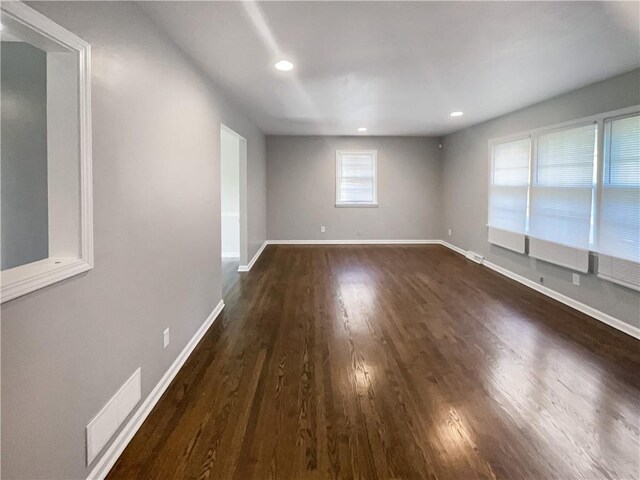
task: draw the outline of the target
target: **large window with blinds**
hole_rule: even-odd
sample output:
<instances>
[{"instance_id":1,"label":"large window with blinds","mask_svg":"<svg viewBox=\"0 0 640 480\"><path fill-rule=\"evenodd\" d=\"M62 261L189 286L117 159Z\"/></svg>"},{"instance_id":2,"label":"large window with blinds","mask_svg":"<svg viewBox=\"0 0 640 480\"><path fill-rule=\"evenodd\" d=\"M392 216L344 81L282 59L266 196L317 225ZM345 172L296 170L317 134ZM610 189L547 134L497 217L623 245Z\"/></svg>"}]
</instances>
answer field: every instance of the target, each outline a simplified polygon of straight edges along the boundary
<instances>
[{"instance_id":1,"label":"large window with blinds","mask_svg":"<svg viewBox=\"0 0 640 480\"><path fill-rule=\"evenodd\" d=\"M363 151L352 151L340 150L336 152L336 206L377 206L377 165L377 151L373 150Z\"/></svg>"},{"instance_id":2,"label":"large window with blinds","mask_svg":"<svg viewBox=\"0 0 640 480\"><path fill-rule=\"evenodd\" d=\"M640 115L636 107L612 114L604 114L558 128L540 129L507 141L491 141L490 158L489 215L489 242L524 253L524 237L529 236L529 255L559 265L583 272L589 271L589 251L598 252L598 276L640 290Z\"/></svg>"},{"instance_id":3,"label":"large window with blinds","mask_svg":"<svg viewBox=\"0 0 640 480\"><path fill-rule=\"evenodd\" d=\"M560 130L540 135L536 138L536 151L531 189L531 195L529 236L588 251L590 238L592 202L594 194L594 176L596 156L596 145L597 125L593 123L588 125Z\"/></svg>"}]
</instances>

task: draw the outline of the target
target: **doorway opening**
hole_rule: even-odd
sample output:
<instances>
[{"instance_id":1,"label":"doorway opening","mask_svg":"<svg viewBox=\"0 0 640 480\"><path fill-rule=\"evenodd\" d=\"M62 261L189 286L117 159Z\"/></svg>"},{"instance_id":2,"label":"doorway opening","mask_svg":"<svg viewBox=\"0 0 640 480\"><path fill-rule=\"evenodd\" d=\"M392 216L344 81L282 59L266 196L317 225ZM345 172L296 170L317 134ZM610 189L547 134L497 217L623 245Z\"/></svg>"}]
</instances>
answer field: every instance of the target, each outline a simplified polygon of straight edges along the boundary
<instances>
[{"instance_id":1,"label":"doorway opening","mask_svg":"<svg viewBox=\"0 0 640 480\"><path fill-rule=\"evenodd\" d=\"M246 139L225 125L221 125L220 137L221 163L220 177L221 181L221 248L223 295L232 287L238 277L238 266L247 264L246 231L246 163L247 143Z\"/></svg>"}]
</instances>

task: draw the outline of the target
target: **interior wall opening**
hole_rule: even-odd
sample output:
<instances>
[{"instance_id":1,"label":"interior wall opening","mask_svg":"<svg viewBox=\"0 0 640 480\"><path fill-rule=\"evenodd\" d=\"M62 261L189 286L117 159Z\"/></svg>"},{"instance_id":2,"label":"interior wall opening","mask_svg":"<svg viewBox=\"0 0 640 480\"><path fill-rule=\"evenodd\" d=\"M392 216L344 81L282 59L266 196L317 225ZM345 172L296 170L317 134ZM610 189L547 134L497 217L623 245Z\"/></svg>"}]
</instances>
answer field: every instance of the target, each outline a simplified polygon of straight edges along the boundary
<instances>
[{"instance_id":1,"label":"interior wall opening","mask_svg":"<svg viewBox=\"0 0 640 480\"><path fill-rule=\"evenodd\" d=\"M220 139L221 159L221 252L223 280L223 293L227 292L227 288L237 277L237 271L240 265L246 264L246 201L242 201L246 195L246 139L224 125L221 125Z\"/></svg>"}]
</instances>

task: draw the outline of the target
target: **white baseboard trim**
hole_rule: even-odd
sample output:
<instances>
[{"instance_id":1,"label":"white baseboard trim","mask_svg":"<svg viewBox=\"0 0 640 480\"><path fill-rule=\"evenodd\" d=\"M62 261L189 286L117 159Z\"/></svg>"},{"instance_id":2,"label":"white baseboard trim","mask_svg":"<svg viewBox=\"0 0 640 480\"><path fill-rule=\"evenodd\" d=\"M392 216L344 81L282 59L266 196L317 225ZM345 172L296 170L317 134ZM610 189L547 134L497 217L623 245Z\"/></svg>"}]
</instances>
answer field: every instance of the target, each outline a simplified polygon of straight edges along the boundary
<instances>
[{"instance_id":1,"label":"white baseboard trim","mask_svg":"<svg viewBox=\"0 0 640 480\"><path fill-rule=\"evenodd\" d=\"M439 243L442 245L466 257L467 253L468 252L458 247L443 240Z\"/></svg>"},{"instance_id":2,"label":"white baseboard trim","mask_svg":"<svg viewBox=\"0 0 640 480\"><path fill-rule=\"evenodd\" d=\"M140 407L133 415L110 446L102 456L88 476L86 480L103 480L147 417L202 338L214 322L224 307L224 303L222 299L198 330L144 401Z\"/></svg>"},{"instance_id":3,"label":"white baseboard trim","mask_svg":"<svg viewBox=\"0 0 640 480\"><path fill-rule=\"evenodd\" d=\"M483 265L488 268L551 298L606 324L620 331L640 340L640 328L631 325L606 313L596 309L529 279L491 262L484 260ZM441 241L442 245L462 255L466 256L466 251L445 241Z\"/></svg>"},{"instance_id":4,"label":"white baseboard trim","mask_svg":"<svg viewBox=\"0 0 640 480\"><path fill-rule=\"evenodd\" d=\"M366 245L371 244L375 245L396 244L440 244L441 240L398 240L394 239L384 240L373 240L359 239L357 240L268 240L266 243L276 245L340 245L345 244L352 245Z\"/></svg>"},{"instance_id":5,"label":"white baseboard trim","mask_svg":"<svg viewBox=\"0 0 640 480\"><path fill-rule=\"evenodd\" d=\"M246 265L240 265L238 268L238 272L246 272L250 271L253 266L265 248L269 243L268 241L265 241L260 248L253 257L250 262Z\"/></svg>"},{"instance_id":6,"label":"white baseboard trim","mask_svg":"<svg viewBox=\"0 0 640 480\"><path fill-rule=\"evenodd\" d=\"M640 340L640 328L633 326L606 313L596 309L531 280L514 273L489 261L485 261L484 265L493 270L524 285L579 311L600 321L616 329L634 337Z\"/></svg>"}]
</instances>

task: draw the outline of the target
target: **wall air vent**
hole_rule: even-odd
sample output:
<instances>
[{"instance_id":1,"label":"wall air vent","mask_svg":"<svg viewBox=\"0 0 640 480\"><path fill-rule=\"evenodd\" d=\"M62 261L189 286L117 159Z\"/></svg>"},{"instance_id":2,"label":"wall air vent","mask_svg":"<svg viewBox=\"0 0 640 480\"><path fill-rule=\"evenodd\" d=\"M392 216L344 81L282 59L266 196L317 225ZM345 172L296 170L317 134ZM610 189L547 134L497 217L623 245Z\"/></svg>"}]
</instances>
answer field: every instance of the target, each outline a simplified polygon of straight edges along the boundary
<instances>
[{"instance_id":1,"label":"wall air vent","mask_svg":"<svg viewBox=\"0 0 640 480\"><path fill-rule=\"evenodd\" d=\"M91 464L99 453L105 446L124 422L128 416L141 399L141 368L138 368L134 373L91 421L86 428L87 452L87 465Z\"/></svg>"}]
</instances>

